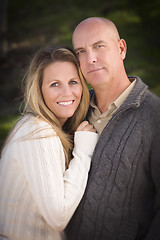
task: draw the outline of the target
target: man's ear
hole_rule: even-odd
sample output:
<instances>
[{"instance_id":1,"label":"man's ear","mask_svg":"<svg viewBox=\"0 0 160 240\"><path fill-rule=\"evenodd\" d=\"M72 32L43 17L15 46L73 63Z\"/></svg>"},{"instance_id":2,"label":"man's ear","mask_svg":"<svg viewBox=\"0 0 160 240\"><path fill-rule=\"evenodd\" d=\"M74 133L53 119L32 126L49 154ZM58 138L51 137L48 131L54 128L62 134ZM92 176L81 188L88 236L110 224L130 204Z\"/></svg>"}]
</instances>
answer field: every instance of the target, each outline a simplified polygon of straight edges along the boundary
<instances>
[{"instance_id":1,"label":"man's ear","mask_svg":"<svg viewBox=\"0 0 160 240\"><path fill-rule=\"evenodd\" d=\"M127 45L124 39L120 39L119 41L120 51L121 59L124 60L126 56L127 49Z\"/></svg>"}]
</instances>

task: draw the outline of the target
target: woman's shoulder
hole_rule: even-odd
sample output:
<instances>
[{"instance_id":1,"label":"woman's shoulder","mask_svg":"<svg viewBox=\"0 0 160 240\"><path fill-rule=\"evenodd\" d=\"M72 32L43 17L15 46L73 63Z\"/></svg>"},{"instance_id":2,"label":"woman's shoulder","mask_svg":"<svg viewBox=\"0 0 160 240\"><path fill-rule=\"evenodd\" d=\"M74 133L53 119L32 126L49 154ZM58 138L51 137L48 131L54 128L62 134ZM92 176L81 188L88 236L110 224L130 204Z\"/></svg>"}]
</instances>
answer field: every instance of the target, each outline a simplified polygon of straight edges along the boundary
<instances>
[{"instance_id":1,"label":"woman's shoulder","mask_svg":"<svg viewBox=\"0 0 160 240\"><path fill-rule=\"evenodd\" d=\"M53 134L56 135L56 133L52 126L47 122L40 118L32 115L31 114L27 114L20 119L19 120L15 126L14 130L13 130L16 135L26 137L24 136L29 136L29 135L33 137L33 136L40 137L47 137L50 135L54 136L53 135Z\"/></svg>"}]
</instances>

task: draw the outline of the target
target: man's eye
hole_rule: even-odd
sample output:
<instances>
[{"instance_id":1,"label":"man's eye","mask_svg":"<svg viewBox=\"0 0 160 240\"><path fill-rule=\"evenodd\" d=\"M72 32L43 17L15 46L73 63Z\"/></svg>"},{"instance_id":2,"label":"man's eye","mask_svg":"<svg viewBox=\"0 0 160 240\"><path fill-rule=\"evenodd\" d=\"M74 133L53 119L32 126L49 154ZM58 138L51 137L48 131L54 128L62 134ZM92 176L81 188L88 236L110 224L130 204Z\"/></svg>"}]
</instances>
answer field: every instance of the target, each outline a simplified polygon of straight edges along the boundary
<instances>
[{"instance_id":1,"label":"man's eye","mask_svg":"<svg viewBox=\"0 0 160 240\"><path fill-rule=\"evenodd\" d=\"M100 48L104 46L102 45L96 45L96 48Z\"/></svg>"},{"instance_id":2,"label":"man's eye","mask_svg":"<svg viewBox=\"0 0 160 240\"><path fill-rule=\"evenodd\" d=\"M53 84L52 82L51 87L57 87L58 85L58 83L56 82L54 83Z\"/></svg>"},{"instance_id":3,"label":"man's eye","mask_svg":"<svg viewBox=\"0 0 160 240\"><path fill-rule=\"evenodd\" d=\"M84 53L85 51L84 50L80 50L76 52L77 56L80 54Z\"/></svg>"}]
</instances>

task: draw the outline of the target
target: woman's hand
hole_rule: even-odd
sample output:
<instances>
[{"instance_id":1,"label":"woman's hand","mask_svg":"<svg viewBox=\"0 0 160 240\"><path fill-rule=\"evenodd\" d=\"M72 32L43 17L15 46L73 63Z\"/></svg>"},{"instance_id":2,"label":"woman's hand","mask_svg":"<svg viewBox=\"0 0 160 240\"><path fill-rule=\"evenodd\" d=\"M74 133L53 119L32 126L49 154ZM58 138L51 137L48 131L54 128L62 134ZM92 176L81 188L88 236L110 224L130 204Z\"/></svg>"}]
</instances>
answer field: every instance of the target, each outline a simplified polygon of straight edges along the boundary
<instances>
[{"instance_id":1,"label":"woman's hand","mask_svg":"<svg viewBox=\"0 0 160 240\"><path fill-rule=\"evenodd\" d=\"M87 121L83 121L78 127L76 131L83 131L96 132L96 131L92 125L88 123L90 122Z\"/></svg>"}]
</instances>

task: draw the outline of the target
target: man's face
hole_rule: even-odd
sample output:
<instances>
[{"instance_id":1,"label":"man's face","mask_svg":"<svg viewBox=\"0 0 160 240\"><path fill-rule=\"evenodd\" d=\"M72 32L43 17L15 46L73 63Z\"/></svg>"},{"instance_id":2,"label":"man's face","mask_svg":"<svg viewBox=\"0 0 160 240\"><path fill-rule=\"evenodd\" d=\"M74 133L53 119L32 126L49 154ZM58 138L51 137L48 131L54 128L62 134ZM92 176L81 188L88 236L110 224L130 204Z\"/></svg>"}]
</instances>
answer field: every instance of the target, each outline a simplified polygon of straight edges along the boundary
<instances>
[{"instance_id":1,"label":"man's face","mask_svg":"<svg viewBox=\"0 0 160 240\"><path fill-rule=\"evenodd\" d=\"M114 31L103 22L94 22L94 25L90 22L81 25L76 29L73 35L73 45L79 59L82 72L87 81L93 88L98 87L103 87L109 84L116 79L119 73L124 58L123 46L124 40L119 40L117 36Z\"/></svg>"}]
</instances>

